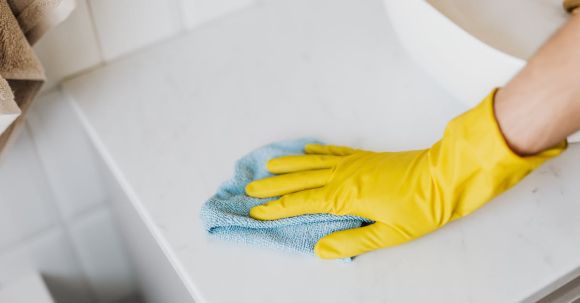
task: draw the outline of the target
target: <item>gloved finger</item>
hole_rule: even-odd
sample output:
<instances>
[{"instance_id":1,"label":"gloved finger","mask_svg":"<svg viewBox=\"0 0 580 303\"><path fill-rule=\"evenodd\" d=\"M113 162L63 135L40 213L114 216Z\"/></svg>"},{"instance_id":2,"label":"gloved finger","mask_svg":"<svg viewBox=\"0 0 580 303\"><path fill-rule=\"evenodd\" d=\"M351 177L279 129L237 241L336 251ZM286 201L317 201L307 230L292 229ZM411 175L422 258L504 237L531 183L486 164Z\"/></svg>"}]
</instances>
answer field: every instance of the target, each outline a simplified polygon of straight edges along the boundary
<instances>
[{"instance_id":1,"label":"gloved finger","mask_svg":"<svg viewBox=\"0 0 580 303\"><path fill-rule=\"evenodd\" d=\"M305 153L308 154L334 155L339 156L344 156L349 155L357 151L357 150L349 147L341 146L330 145L314 144L306 144L304 148Z\"/></svg>"},{"instance_id":2,"label":"gloved finger","mask_svg":"<svg viewBox=\"0 0 580 303\"><path fill-rule=\"evenodd\" d=\"M275 174L279 174L295 172L299 171L312 170L331 168L335 166L342 157L331 155L294 155L292 156L287 156L275 158L268 161L267 166L268 171Z\"/></svg>"},{"instance_id":3,"label":"gloved finger","mask_svg":"<svg viewBox=\"0 0 580 303\"><path fill-rule=\"evenodd\" d=\"M302 191L286 195L277 200L253 207L250 211L250 217L260 220L273 220L309 214L333 213L334 208L323 196L323 191L319 189L312 189L310 190Z\"/></svg>"},{"instance_id":4,"label":"gloved finger","mask_svg":"<svg viewBox=\"0 0 580 303\"><path fill-rule=\"evenodd\" d=\"M254 181L248 184L245 188L246 194L253 197L261 198L274 197L305 190L324 186L326 184L332 173L332 169L322 169L316 170L298 172L280 175Z\"/></svg>"},{"instance_id":5,"label":"gloved finger","mask_svg":"<svg viewBox=\"0 0 580 303\"><path fill-rule=\"evenodd\" d=\"M335 232L320 239L315 246L315 251L316 255L323 259L334 259L352 257L367 252L381 248L393 246L409 241L409 237L386 224L380 223L375 223L367 226Z\"/></svg>"}]
</instances>

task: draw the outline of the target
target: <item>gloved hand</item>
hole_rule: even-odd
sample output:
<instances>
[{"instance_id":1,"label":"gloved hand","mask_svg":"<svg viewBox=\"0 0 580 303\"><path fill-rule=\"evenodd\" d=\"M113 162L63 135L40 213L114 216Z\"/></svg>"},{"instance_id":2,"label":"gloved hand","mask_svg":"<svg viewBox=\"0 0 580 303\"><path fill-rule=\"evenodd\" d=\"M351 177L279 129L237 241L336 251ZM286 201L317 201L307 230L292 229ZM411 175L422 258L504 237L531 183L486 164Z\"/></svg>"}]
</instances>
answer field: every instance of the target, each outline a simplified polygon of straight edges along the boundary
<instances>
[{"instance_id":1,"label":"gloved hand","mask_svg":"<svg viewBox=\"0 0 580 303\"><path fill-rule=\"evenodd\" d=\"M546 160L559 154L568 146L566 142L535 156L521 157L513 153L507 145L495 120L492 93L478 106L454 119L447 125L443 138L428 149L403 152L374 152L334 146L312 144L304 146L306 155L288 156L273 159L267 163L268 171L279 175L252 182L245 188L248 195L260 198L282 196L277 200L252 208L250 212L251 217L261 220L272 220L307 214L324 213L361 216L377 222L367 226L333 233L322 238L315 246L315 252L320 258L328 259L349 257L380 248L393 246L415 239L435 230L453 220L468 215L502 192L511 187Z\"/></svg>"}]
</instances>

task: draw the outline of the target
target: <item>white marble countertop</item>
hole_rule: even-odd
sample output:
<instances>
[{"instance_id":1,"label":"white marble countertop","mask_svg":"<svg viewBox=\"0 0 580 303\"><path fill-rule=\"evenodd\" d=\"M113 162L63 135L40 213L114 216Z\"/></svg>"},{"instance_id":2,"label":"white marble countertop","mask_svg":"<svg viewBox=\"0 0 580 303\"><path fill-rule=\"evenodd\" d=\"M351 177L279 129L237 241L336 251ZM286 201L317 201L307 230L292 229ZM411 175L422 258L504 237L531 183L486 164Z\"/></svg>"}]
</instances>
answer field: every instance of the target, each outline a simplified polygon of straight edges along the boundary
<instances>
[{"instance_id":1,"label":"white marble countertop","mask_svg":"<svg viewBox=\"0 0 580 303\"><path fill-rule=\"evenodd\" d=\"M234 161L249 150L272 141L306 136L317 137L327 142L384 150L396 150L428 146L439 138L447 120L465 109L418 69L399 46L384 13L381 1L323 0L294 1L267 1L158 46L116 61L102 68L65 83L64 90L78 107L97 143L132 195L143 217L159 236L160 243L198 302L511 302L529 300L552 290L580 271L580 185L580 146L572 146L564 155L542 167L517 186L473 215L409 244L366 254L347 264L228 243L208 238L197 216L201 205L232 172Z\"/></svg>"}]
</instances>

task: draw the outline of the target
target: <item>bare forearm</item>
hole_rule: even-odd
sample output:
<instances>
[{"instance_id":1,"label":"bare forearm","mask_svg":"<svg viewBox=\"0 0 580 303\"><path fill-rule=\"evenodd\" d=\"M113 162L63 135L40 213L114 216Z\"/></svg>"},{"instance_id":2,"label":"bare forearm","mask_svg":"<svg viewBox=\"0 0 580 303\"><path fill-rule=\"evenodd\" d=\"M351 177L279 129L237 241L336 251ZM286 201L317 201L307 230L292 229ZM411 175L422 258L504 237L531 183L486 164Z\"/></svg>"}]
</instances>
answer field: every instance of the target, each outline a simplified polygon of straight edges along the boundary
<instances>
[{"instance_id":1,"label":"bare forearm","mask_svg":"<svg viewBox=\"0 0 580 303\"><path fill-rule=\"evenodd\" d=\"M542 151L562 141L571 134L580 129L580 14L576 13L531 59L526 67L502 89L497 93L495 101L495 111L498 122L506 140L513 150L522 155L531 155Z\"/></svg>"}]
</instances>

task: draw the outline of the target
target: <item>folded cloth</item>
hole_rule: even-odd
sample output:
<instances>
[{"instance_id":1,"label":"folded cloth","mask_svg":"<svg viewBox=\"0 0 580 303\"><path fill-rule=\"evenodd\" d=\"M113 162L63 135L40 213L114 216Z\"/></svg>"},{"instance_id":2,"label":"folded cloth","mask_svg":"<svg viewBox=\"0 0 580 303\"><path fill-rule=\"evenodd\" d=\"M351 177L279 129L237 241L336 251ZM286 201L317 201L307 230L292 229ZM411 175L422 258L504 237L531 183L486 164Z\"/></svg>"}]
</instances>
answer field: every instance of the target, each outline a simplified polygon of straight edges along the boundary
<instances>
[{"instance_id":1,"label":"folded cloth","mask_svg":"<svg viewBox=\"0 0 580 303\"><path fill-rule=\"evenodd\" d=\"M15 130L23 125L25 115L45 79L44 71L31 46L51 27L64 20L73 9L75 5L75 0L0 0L0 152L11 142L17 132Z\"/></svg>"},{"instance_id":2,"label":"folded cloth","mask_svg":"<svg viewBox=\"0 0 580 303\"><path fill-rule=\"evenodd\" d=\"M249 218L249 210L253 207L275 199L261 199L249 197L245 193L245 186L251 181L267 177L272 175L266 170L266 162L271 159L280 156L302 154L305 143L320 143L309 138L275 143L259 148L237 161L233 178L222 184L215 195L204 204L201 210L201 217L207 231L212 235L218 238L264 247L273 248L309 255L314 255L314 246L319 239L336 231L359 227L363 224L372 222L363 218L352 216L339 216L327 214L317 214L300 216L270 221L262 221Z\"/></svg>"}]
</instances>

